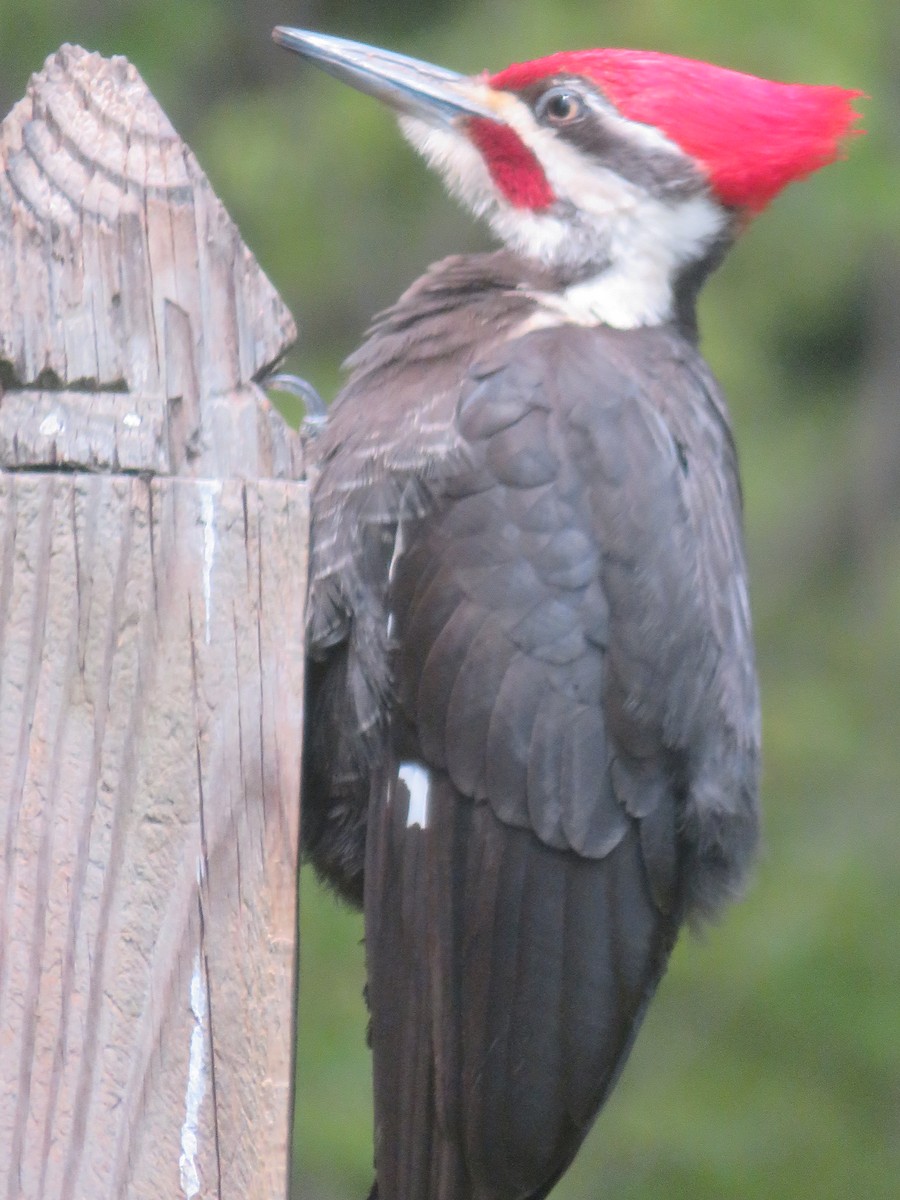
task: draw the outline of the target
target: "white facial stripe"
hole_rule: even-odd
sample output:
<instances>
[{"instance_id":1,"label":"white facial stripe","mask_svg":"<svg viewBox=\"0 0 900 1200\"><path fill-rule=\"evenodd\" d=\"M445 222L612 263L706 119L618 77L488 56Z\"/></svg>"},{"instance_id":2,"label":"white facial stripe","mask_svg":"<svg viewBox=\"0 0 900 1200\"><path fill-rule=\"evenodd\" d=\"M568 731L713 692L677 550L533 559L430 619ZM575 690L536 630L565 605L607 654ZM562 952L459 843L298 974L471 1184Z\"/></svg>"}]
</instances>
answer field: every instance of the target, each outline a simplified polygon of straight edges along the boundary
<instances>
[{"instance_id":1,"label":"white facial stripe","mask_svg":"<svg viewBox=\"0 0 900 1200\"><path fill-rule=\"evenodd\" d=\"M712 197L703 193L669 203L589 158L535 120L528 106L516 97L484 88L478 97L510 125L540 161L554 195L566 205L540 211L517 208L507 202L494 183L481 155L461 129L431 126L418 119L403 117L400 123L406 138L446 177L449 186L477 216L485 215L501 240L517 253L555 268L574 269L592 262L603 266L594 277L571 287L561 295L542 297L548 320L576 320L582 324L604 323L621 329L661 323L673 317L673 279L686 264L700 259L724 229L728 217ZM681 155L681 151L660 130L628 120L594 97L587 98L599 118L614 123L638 149Z\"/></svg>"},{"instance_id":2,"label":"white facial stripe","mask_svg":"<svg viewBox=\"0 0 900 1200\"><path fill-rule=\"evenodd\" d=\"M459 197L476 216L481 216L497 203L497 191L481 154L461 130L444 126L433 126L420 119L401 115L399 122L402 133L427 162L441 173L453 194Z\"/></svg>"},{"instance_id":3,"label":"white facial stripe","mask_svg":"<svg viewBox=\"0 0 900 1200\"><path fill-rule=\"evenodd\" d=\"M601 250L610 264L596 276L570 288L562 295L566 316L585 324L602 322L622 329L662 322L672 317L672 285L675 274L687 263L700 258L726 225L727 218L717 203L702 193L674 203L665 203L638 185L584 156L577 148L536 123L525 104L518 104L506 117L540 161L554 193L561 199L570 199L578 210L578 222L546 219L552 214L530 214L540 231L519 227L526 243L517 245L522 252L535 254L551 265L567 266L590 260L591 251ZM624 119L596 102L599 118L616 124L624 136L641 149L678 155L682 153L659 130ZM510 238L513 230L502 230L501 235ZM506 214L503 224L512 223Z\"/></svg>"},{"instance_id":4,"label":"white facial stripe","mask_svg":"<svg viewBox=\"0 0 900 1200\"><path fill-rule=\"evenodd\" d=\"M418 762L402 762L398 771L398 777L407 787L409 794L409 803L406 822L407 828L416 826L424 830L427 826L429 817L430 779L430 772Z\"/></svg>"},{"instance_id":5,"label":"white facial stripe","mask_svg":"<svg viewBox=\"0 0 900 1200\"><path fill-rule=\"evenodd\" d=\"M664 205L645 194L642 200L628 216L608 221L610 265L593 276L569 287L560 293L535 293L542 308L552 319L542 323L551 324L566 321L584 325L605 324L615 328L626 329L665 322L673 317L673 278L684 264L700 257L722 230L726 218L721 209L706 196L694 197L675 207Z\"/></svg>"}]
</instances>

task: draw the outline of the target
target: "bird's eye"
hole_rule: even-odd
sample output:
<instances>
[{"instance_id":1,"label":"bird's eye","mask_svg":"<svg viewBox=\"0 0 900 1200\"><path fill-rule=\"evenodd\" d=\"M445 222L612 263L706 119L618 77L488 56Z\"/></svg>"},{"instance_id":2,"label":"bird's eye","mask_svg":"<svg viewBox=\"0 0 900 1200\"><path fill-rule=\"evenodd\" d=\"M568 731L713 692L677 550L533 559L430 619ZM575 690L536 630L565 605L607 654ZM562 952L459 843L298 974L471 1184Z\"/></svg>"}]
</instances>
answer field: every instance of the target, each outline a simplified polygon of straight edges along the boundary
<instances>
[{"instance_id":1,"label":"bird's eye","mask_svg":"<svg viewBox=\"0 0 900 1200\"><path fill-rule=\"evenodd\" d=\"M582 116L585 110L584 100L573 90L563 87L557 87L549 90L540 97L536 107L536 115L539 119L555 125L564 125L571 124Z\"/></svg>"}]
</instances>

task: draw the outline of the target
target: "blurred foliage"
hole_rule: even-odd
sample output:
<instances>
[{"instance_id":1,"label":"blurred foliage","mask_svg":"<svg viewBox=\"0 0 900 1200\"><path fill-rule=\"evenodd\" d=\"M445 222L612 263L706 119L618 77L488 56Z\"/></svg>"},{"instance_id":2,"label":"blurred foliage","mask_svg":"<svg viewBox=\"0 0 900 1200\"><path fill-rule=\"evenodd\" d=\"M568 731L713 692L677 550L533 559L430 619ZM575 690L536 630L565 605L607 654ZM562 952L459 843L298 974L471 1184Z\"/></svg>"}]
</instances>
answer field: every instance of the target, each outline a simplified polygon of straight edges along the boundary
<instances>
[{"instance_id":1,"label":"blurred foliage","mask_svg":"<svg viewBox=\"0 0 900 1200\"><path fill-rule=\"evenodd\" d=\"M603 44L654 47L776 77L863 88L866 136L850 144L848 160L789 190L751 230L707 289L700 312L704 347L731 400L744 469L748 538L764 699L766 848L748 899L699 939L683 939L621 1082L558 1197L681 1200L840 1200L897 1196L900 1159L900 536L900 9L886 0L865 0L849 9L833 0L723 5L716 0L471 0L464 2L313 0L0 0L0 111L21 96L29 74L65 39L131 57L193 148L246 238L300 321L301 341L288 364L333 394L340 360L356 344L369 318L437 256L488 244L487 235L453 207L377 106L271 46L268 31L279 22L366 38L470 72L563 48ZM303 1197L363 1197L371 1177L369 1066L364 1042L361 924L304 878L298 1169Z\"/></svg>"}]
</instances>

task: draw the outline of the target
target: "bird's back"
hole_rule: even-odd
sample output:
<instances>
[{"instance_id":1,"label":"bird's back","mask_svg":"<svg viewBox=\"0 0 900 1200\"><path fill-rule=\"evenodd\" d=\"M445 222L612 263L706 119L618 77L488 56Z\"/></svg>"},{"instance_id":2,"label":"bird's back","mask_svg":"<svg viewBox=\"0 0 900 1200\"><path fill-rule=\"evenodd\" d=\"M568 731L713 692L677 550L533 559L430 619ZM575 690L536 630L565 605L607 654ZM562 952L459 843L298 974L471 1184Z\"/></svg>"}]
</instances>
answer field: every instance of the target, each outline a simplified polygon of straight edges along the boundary
<instances>
[{"instance_id":1,"label":"bird's back","mask_svg":"<svg viewBox=\"0 0 900 1200\"><path fill-rule=\"evenodd\" d=\"M513 1199L544 1194L570 1161L618 1072L685 915L711 910L738 883L755 844L758 711L747 608L736 462L723 403L694 346L673 327L620 331L552 322L541 300L554 282L502 254L447 261L431 271L377 323L317 445L312 552L310 725L305 819L308 851L326 876L365 905L376 1110L376 1159L381 1200Z\"/></svg>"}]
</instances>

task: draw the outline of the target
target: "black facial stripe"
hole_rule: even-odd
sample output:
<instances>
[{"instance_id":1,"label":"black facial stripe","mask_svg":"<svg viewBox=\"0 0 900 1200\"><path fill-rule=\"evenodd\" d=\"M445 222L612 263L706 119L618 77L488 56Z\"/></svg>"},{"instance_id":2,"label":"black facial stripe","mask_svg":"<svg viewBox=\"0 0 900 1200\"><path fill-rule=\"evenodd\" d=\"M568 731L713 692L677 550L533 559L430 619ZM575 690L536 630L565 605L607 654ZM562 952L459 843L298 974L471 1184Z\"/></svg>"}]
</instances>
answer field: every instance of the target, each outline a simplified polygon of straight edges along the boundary
<instances>
[{"instance_id":1,"label":"black facial stripe","mask_svg":"<svg viewBox=\"0 0 900 1200\"><path fill-rule=\"evenodd\" d=\"M700 260L685 265L672 282L675 307L675 319L685 336L693 341L697 340L696 304L698 295L707 278L720 264L736 237L739 219L736 213L732 212L725 226Z\"/></svg>"},{"instance_id":2,"label":"black facial stripe","mask_svg":"<svg viewBox=\"0 0 900 1200\"><path fill-rule=\"evenodd\" d=\"M635 145L617 122L604 116L603 107L610 108L610 102L596 87L582 77L557 75L517 90L515 94L533 110L539 98L552 87L567 86L589 100L583 117L563 125L553 127L557 137L570 143L601 166L608 168L626 180L664 200L680 201L707 190L707 180L687 156L676 151L650 150L644 145Z\"/></svg>"}]
</instances>

